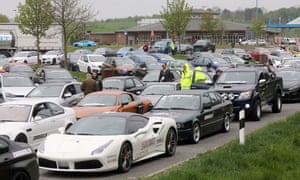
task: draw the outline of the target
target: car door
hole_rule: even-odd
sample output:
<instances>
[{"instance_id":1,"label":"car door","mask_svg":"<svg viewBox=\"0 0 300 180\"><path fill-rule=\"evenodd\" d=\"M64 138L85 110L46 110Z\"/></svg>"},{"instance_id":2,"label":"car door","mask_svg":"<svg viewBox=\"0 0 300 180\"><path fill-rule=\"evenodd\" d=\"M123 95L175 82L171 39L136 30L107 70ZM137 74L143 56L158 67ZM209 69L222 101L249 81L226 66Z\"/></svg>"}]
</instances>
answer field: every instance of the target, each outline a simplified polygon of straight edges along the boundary
<instances>
[{"instance_id":1,"label":"car door","mask_svg":"<svg viewBox=\"0 0 300 180\"><path fill-rule=\"evenodd\" d=\"M132 78L127 78L126 80L125 78L124 89L126 92L136 93L135 83L134 82Z\"/></svg>"},{"instance_id":2,"label":"car door","mask_svg":"<svg viewBox=\"0 0 300 180\"><path fill-rule=\"evenodd\" d=\"M80 58L77 63L80 71L83 72L87 72L87 67L88 67L87 63L88 65L88 60L87 56L83 55L85 56L80 56Z\"/></svg>"},{"instance_id":3,"label":"car door","mask_svg":"<svg viewBox=\"0 0 300 180\"><path fill-rule=\"evenodd\" d=\"M147 128L145 128L147 124L149 121L148 119L142 116L138 116L134 115L130 117L130 118L127 125L129 134L134 134L133 149L134 154L133 155L136 160L144 157L148 155L154 151L155 147L155 136L151 130L152 129L148 129L153 126L147 126Z\"/></svg>"},{"instance_id":4,"label":"car door","mask_svg":"<svg viewBox=\"0 0 300 180\"><path fill-rule=\"evenodd\" d=\"M38 103L40 104L36 104L33 108L31 122L31 128L27 129L29 141L33 142L32 143L32 146L35 147L43 141L45 137L52 133L54 128L56 127L53 122L52 112L51 111L46 104L47 103Z\"/></svg>"},{"instance_id":5,"label":"car door","mask_svg":"<svg viewBox=\"0 0 300 180\"><path fill-rule=\"evenodd\" d=\"M67 107L71 107L77 104L82 97L83 97L83 93L80 88L80 84L69 84L71 85L64 86L63 91L61 96L62 100L62 105Z\"/></svg>"},{"instance_id":6,"label":"car door","mask_svg":"<svg viewBox=\"0 0 300 180\"><path fill-rule=\"evenodd\" d=\"M211 131L210 129L212 124L213 124L215 117L214 111L213 108L213 104L210 97L208 93L203 93L201 96L201 102L202 106L201 111L201 116L197 118L199 119L200 117L200 126L202 131L202 135L204 135L210 133Z\"/></svg>"}]
</instances>

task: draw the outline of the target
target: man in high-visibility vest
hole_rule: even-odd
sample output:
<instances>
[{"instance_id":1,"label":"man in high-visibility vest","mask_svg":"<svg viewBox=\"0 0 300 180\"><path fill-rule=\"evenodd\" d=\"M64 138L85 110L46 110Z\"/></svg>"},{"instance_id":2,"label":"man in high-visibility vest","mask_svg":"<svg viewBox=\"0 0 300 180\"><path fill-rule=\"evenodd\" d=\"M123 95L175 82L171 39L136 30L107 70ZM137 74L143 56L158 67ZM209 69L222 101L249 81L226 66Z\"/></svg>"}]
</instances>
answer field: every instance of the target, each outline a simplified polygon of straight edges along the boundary
<instances>
[{"instance_id":1,"label":"man in high-visibility vest","mask_svg":"<svg viewBox=\"0 0 300 180\"><path fill-rule=\"evenodd\" d=\"M207 79L206 75L202 72L202 68L201 66L197 66L194 71L193 73L193 77L194 83L198 84L205 83L206 78Z\"/></svg>"},{"instance_id":2,"label":"man in high-visibility vest","mask_svg":"<svg viewBox=\"0 0 300 180\"><path fill-rule=\"evenodd\" d=\"M192 79L192 71L191 71L189 66L186 62L183 66L183 69L181 73L181 80L180 82L181 86L181 90L184 90L191 89Z\"/></svg>"}]
</instances>

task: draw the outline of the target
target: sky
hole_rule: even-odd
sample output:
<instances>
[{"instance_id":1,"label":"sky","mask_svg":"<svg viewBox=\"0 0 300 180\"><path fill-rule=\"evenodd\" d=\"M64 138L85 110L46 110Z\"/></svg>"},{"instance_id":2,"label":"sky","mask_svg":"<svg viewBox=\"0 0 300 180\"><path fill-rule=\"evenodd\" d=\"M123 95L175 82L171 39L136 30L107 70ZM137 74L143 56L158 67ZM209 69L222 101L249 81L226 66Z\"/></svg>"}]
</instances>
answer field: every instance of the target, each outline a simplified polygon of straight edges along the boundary
<instances>
[{"instance_id":1,"label":"sky","mask_svg":"<svg viewBox=\"0 0 300 180\"><path fill-rule=\"evenodd\" d=\"M78 0L83 4L90 4L94 12L97 12L95 19L101 20L117 18L125 18L131 16L151 16L154 14L159 14L163 7L165 8L168 0ZM300 6L300 0L185 0L189 5L196 9L218 7L222 9L236 10L239 9L252 8L256 7L256 2L258 7L263 7L269 11L274 10L281 8L298 7ZM5 15L10 18L14 18L18 4L20 3L24 4L25 0L8 0L0 6L0 13Z\"/></svg>"}]
</instances>

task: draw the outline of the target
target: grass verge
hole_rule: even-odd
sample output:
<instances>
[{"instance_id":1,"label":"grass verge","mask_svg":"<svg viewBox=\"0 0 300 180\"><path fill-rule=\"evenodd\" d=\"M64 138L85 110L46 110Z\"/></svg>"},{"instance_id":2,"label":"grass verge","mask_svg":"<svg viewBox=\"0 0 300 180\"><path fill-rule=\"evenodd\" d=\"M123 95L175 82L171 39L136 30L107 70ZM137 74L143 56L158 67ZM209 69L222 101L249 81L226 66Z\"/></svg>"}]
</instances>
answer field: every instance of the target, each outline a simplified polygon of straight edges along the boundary
<instances>
[{"instance_id":1,"label":"grass verge","mask_svg":"<svg viewBox=\"0 0 300 180\"><path fill-rule=\"evenodd\" d=\"M276 122L253 133L246 136L246 141L245 145L239 145L238 141L235 140L213 151L203 154L201 154L194 158L164 172L149 178L142 178L146 180L174 180L178 179L183 180L216 180L220 179L225 180L293 180L299 179L300 175L300 113L296 113L283 121Z\"/></svg>"}]
</instances>

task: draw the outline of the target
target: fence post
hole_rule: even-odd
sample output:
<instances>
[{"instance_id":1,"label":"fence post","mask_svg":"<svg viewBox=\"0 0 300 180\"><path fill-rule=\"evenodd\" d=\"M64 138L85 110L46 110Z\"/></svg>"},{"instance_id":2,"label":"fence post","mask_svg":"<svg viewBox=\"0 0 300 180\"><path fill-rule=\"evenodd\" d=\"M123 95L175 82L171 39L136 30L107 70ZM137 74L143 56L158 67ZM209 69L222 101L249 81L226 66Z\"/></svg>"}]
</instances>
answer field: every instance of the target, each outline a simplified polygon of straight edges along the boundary
<instances>
[{"instance_id":1,"label":"fence post","mask_svg":"<svg viewBox=\"0 0 300 180\"><path fill-rule=\"evenodd\" d=\"M245 143L245 111L243 108L239 113L239 127L240 125L239 130L239 144L244 145Z\"/></svg>"}]
</instances>

